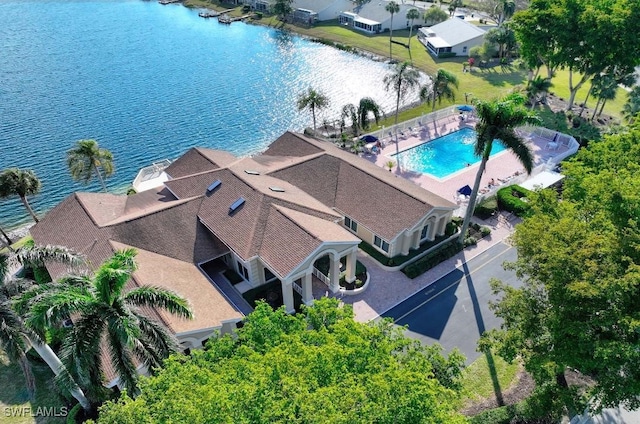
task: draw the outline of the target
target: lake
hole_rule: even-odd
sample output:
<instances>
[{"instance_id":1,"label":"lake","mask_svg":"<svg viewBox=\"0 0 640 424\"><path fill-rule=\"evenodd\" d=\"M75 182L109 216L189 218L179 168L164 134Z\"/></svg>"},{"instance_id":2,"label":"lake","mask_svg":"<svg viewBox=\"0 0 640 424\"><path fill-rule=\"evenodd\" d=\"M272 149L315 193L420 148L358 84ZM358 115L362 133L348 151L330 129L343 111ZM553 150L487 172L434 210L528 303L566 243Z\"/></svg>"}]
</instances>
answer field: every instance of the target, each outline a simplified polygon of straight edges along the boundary
<instances>
[{"instance_id":1,"label":"lake","mask_svg":"<svg viewBox=\"0 0 640 424\"><path fill-rule=\"evenodd\" d=\"M37 212L43 213L74 191L99 191L98 181L84 187L71 179L65 162L66 152L77 140L91 138L114 153L116 172L106 181L111 192L124 192L140 168L160 159L177 157L193 145L227 150L237 155L257 153L287 129L299 131L313 123L310 114L296 110L297 95L310 86L327 94L331 102L330 109L319 114L318 120L338 118L343 104L358 102L361 97L370 96L380 103L387 114L394 113L395 95L385 91L382 80L390 71L388 64L345 52L270 28L242 23L223 25L212 19L198 18L197 12L179 5L162 6L154 1L2 1L0 5L0 168L17 167L34 170L43 182L42 193L30 199ZM0 225L7 230L29 221L19 200L0 200Z\"/></svg>"}]
</instances>

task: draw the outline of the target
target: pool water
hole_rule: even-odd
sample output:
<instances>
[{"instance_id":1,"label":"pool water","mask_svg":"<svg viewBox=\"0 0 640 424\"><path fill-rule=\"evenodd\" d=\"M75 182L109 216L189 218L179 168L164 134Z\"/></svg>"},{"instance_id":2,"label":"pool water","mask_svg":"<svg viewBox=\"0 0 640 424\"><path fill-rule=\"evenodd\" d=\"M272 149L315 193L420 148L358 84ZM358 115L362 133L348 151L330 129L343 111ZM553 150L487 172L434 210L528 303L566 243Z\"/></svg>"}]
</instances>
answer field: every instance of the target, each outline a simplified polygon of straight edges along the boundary
<instances>
[{"instance_id":1,"label":"pool water","mask_svg":"<svg viewBox=\"0 0 640 424\"><path fill-rule=\"evenodd\" d=\"M400 152L397 159L402 169L428 174L438 178L444 178L480 161L480 157L474 154L473 145L476 140L476 132L468 127ZM492 156L506 149L500 143L493 143Z\"/></svg>"}]
</instances>

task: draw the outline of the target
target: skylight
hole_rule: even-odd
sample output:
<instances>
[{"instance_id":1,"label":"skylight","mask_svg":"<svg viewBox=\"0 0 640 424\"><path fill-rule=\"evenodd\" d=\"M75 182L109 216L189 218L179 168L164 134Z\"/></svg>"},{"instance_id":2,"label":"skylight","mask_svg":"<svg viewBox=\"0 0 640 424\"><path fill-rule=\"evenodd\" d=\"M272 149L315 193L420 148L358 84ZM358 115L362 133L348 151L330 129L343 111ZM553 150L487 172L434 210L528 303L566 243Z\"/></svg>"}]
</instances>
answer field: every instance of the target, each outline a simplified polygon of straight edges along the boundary
<instances>
[{"instance_id":1,"label":"skylight","mask_svg":"<svg viewBox=\"0 0 640 424\"><path fill-rule=\"evenodd\" d=\"M233 213L245 203L245 199L242 197L241 197L235 201L230 207L229 209L229 213Z\"/></svg>"},{"instance_id":2,"label":"skylight","mask_svg":"<svg viewBox=\"0 0 640 424\"><path fill-rule=\"evenodd\" d=\"M209 193L215 190L219 187L220 187L221 183L223 183L219 179L215 181L207 188L207 192L209 192Z\"/></svg>"},{"instance_id":3,"label":"skylight","mask_svg":"<svg viewBox=\"0 0 640 424\"><path fill-rule=\"evenodd\" d=\"M257 171L253 170L246 170L244 171L246 174L253 175L259 175L261 174Z\"/></svg>"},{"instance_id":4,"label":"skylight","mask_svg":"<svg viewBox=\"0 0 640 424\"><path fill-rule=\"evenodd\" d=\"M277 192L285 192L285 189L280 187L275 186L271 186L268 188L272 191Z\"/></svg>"}]
</instances>

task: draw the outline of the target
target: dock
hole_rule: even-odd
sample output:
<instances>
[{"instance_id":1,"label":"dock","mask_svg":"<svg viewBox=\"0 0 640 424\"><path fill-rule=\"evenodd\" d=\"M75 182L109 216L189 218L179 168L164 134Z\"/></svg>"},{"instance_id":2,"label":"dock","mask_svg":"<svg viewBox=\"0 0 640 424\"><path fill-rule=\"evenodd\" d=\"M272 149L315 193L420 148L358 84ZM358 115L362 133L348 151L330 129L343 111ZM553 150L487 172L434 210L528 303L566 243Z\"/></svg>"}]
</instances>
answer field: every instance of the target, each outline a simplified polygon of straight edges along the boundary
<instances>
[{"instance_id":1,"label":"dock","mask_svg":"<svg viewBox=\"0 0 640 424\"><path fill-rule=\"evenodd\" d=\"M199 14L197 15L203 18L211 18L218 17L220 14L220 12L215 11L211 10L208 10L204 11L199 12Z\"/></svg>"},{"instance_id":2,"label":"dock","mask_svg":"<svg viewBox=\"0 0 640 424\"><path fill-rule=\"evenodd\" d=\"M231 24L232 22L241 21L250 17L251 15L249 14L241 16L235 17L231 17L225 13L223 14L218 16L218 22L224 24Z\"/></svg>"},{"instance_id":3,"label":"dock","mask_svg":"<svg viewBox=\"0 0 640 424\"><path fill-rule=\"evenodd\" d=\"M166 5L174 3L178 3L182 1L183 0L159 0L159 3L162 5Z\"/></svg>"}]
</instances>

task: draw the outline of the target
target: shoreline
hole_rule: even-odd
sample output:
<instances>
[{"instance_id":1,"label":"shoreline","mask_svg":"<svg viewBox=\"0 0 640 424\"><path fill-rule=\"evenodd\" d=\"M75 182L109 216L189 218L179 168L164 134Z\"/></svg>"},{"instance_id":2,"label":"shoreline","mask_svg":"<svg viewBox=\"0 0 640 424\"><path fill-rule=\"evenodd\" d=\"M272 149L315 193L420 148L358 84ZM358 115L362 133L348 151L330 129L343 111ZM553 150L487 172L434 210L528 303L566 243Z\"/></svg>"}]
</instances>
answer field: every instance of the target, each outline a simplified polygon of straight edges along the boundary
<instances>
[{"instance_id":1,"label":"shoreline","mask_svg":"<svg viewBox=\"0 0 640 424\"><path fill-rule=\"evenodd\" d=\"M34 223L29 223L19 227L11 229L11 230L5 232L9 237L12 241L14 243L26 236L29 235L29 231L32 226L36 224ZM2 241L6 242L6 240Z\"/></svg>"}]
</instances>

